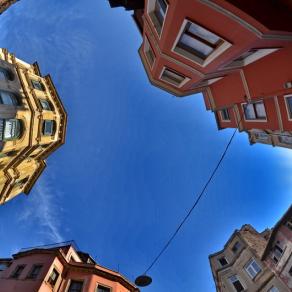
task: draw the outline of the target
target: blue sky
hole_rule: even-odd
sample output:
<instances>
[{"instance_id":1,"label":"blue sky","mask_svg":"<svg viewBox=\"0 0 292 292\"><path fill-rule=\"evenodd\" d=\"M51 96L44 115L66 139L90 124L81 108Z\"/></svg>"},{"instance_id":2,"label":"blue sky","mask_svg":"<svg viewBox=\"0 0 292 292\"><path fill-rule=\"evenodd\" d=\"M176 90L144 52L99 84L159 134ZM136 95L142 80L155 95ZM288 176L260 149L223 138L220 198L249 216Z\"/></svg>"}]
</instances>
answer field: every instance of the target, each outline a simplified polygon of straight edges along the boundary
<instances>
[{"instance_id":1,"label":"blue sky","mask_svg":"<svg viewBox=\"0 0 292 292\"><path fill-rule=\"evenodd\" d=\"M147 78L137 52L141 42L141 37L128 12L121 9L110 9L106 0L21 0L0 17L1 47L5 47L27 62L38 61L44 75L50 72L69 115L67 143L48 159L48 167L28 197L23 194L0 208L0 257L6 257L24 247L75 239L79 247L93 255L100 264L119 270L132 280L146 269L192 204L223 150L231 134L232 130L218 131L212 113L206 111L200 94L179 99L151 86ZM292 151L261 145L250 146L245 134L237 134L228 154L204 198L167 251L150 273L154 284L142 290L148 292L205 291L215 291L208 261L209 254L221 249L235 228L240 228L242 224L250 223L260 230L273 225L288 207L291 201L292 171Z\"/></svg>"}]
</instances>

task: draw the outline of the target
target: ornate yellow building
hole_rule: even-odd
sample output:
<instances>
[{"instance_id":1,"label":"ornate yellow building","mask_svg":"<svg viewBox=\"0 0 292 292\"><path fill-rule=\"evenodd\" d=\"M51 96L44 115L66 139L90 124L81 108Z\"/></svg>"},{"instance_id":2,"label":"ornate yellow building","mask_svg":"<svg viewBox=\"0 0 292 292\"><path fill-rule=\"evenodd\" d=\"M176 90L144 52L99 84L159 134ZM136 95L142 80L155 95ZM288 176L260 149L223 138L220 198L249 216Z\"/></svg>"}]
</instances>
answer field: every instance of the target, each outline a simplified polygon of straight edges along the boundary
<instances>
[{"instance_id":1,"label":"ornate yellow building","mask_svg":"<svg viewBox=\"0 0 292 292\"><path fill-rule=\"evenodd\" d=\"M13 4L18 1L20 0L0 0L0 14L2 14L5 10L9 8L9 6Z\"/></svg>"},{"instance_id":2,"label":"ornate yellow building","mask_svg":"<svg viewBox=\"0 0 292 292\"><path fill-rule=\"evenodd\" d=\"M36 181L46 166L45 159L54 151L65 142L66 123L67 116L50 76L50 75L42 77L37 63L31 64L26 63L18 59L12 54L5 49L0 49L0 204L4 203L21 193L28 194Z\"/></svg>"}]
</instances>

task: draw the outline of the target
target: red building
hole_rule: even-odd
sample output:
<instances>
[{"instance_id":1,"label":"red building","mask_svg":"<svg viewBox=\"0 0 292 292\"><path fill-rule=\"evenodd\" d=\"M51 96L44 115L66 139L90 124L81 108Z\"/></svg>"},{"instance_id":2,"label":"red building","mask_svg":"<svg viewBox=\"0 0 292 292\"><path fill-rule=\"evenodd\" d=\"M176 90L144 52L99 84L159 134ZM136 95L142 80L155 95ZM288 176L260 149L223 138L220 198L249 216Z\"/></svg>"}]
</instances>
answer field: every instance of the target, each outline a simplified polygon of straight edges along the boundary
<instances>
[{"instance_id":1,"label":"red building","mask_svg":"<svg viewBox=\"0 0 292 292\"><path fill-rule=\"evenodd\" d=\"M138 288L119 273L97 264L93 258L89 254L79 251L74 242L66 242L64 243L23 249L13 255L13 258L0 259L0 292L56 292L86 292L139 292Z\"/></svg>"},{"instance_id":2,"label":"red building","mask_svg":"<svg viewBox=\"0 0 292 292\"><path fill-rule=\"evenodd\" d=\"M139 50L140 56L150 81L154 85L167 91L175 96L184 96L196 93L203 92L207 109L214 112L219 129L238 127L240 131L247 131L251 144L258 142L292 148L292 70L291 66L292 58L292 0L247 0L243 1L237 0L145 0L144 8L134 9L134 13L143 11L143 16L138 19L142 30L143 42Z\"/></svg>"}]
</instances>

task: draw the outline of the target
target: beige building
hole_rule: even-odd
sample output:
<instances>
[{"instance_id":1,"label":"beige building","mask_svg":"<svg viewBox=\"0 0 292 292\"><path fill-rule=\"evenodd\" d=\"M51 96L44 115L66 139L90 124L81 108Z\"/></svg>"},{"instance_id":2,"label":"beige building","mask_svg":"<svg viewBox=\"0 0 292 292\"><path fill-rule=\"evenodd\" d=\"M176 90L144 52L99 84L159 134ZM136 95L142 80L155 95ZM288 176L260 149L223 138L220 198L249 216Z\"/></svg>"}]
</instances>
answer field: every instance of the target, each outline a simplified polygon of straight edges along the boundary
<instances>
[{"instance_id":1,"label":"beige building","mask_svg":"<svg viewBox=\"0 0 292 292\"><path fill-rule=\"evenodd\" d=\"M0 0L0 14L1 14L13 4L18 1L20 0Z\"/></svg>"},{"instance_id":2,"label":"beige building","mask_svg":"<svg viewBox=\"0 0 292 292\"><path fill-rule=\"evenodd\" d=\"M251 225L243 225L241 229L235 231L227 242L222 250L209 256L210 264L216 287L217 292L233 291L236 292L245 291L254 292L258 291L265 292L284 292L292 291L292 207L291 207L272 230L268 229L260 233L255 230Z\"/></svg>"},{"instance_id":3,"label":"beige building","mask_svg":"<svg viewBox=\"0 0 292 292\"><path fill-rule=\"evenodd\" d=\"M46 166L45 159L65 142L66 122L67 116L50 76L42 76L37 63L29 64L18 59L12 54L5 49L0 49L0 205L13 198L22 192L28 194L34 184Z\"/></svg>"}]
</instances>

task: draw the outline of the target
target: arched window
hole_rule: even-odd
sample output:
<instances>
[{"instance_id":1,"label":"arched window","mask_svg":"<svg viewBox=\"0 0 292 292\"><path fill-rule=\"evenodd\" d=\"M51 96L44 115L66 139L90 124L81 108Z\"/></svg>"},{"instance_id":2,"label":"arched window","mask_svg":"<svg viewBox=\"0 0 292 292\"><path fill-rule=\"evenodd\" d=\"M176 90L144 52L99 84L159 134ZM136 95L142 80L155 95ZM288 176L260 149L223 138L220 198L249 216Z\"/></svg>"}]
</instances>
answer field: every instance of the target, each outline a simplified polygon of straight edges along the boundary
<instances>
[{"instance_id":1,"label":"arched window","mask_svg":"<svg viewBox=\"0 0 292 292\"><path fill-rule=\"evenodd\" d=\"M0 119L0 141L5 141L14 140L18 139L21 135L23 131L23 129L21 121L17 119Z\"/></svg>"},{"instance_id":2,"label":"arched window","mask_svg":"<svg viewBox=\"0 0 292 292\"><path fill-rule=\"evenodd\" d=\"M10 70L4 69L5 68L0 68L0 80L8 80L12 81L14 79L13 76L13 75Z\"/></svg>"},{"instance_id":3,"label":"arched window","mask_svg":"<svg viewBox=\"0 0 292 292\"><path fill-rule=\"evenodd\" d=\"M18 100L14 94L10 92L0 90L0 104L9 105L17 105L19 104Z\"/></svg>"}]
</instances>

